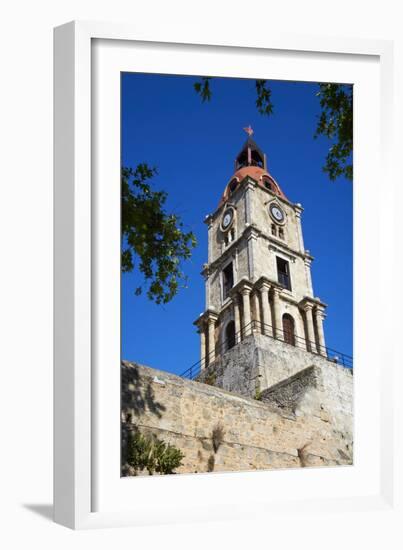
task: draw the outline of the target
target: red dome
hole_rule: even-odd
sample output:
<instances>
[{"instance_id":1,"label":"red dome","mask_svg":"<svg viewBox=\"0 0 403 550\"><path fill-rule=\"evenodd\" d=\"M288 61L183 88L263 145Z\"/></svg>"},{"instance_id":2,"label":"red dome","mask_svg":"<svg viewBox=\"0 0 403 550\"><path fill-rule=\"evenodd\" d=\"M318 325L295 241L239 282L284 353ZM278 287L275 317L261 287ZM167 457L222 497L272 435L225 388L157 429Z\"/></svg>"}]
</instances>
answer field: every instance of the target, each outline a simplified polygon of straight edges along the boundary
<instances>
[{"instance_id":1,"label":"red dome","mask_svg":"<svg viewBox=\"0 0 403 550\"><path fill-rule=\"evenodd\" d=\"M234 174L227 185L221 198L218 207L221 207L229 198L231 194L247 175L257 181L259 186L266 189L269 188L271 192L284 199L288 200L275 180L264 168L250 165L239 168Z\"/></svg>"}]
</instances>

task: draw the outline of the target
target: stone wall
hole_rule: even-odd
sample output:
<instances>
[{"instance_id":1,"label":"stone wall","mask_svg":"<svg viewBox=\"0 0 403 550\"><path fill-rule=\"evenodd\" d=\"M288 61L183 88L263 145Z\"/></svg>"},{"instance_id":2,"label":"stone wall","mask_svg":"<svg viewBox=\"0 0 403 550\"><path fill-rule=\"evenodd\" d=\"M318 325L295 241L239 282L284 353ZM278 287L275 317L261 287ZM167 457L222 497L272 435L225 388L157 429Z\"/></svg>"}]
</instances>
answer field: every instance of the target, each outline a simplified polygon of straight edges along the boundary
<instances>
[{"instance_id":1,"label":"stone wall","mask_svg":"<svg viewBox=\"0 0 403 550\"><path fill-rule=\"evenodd\" d=\"M332 362L320 355L311 353L300 347L293 346L255 331L254 333L245 337L239 344L217 357L213 364L202 372L200 376L201 382L209 375L210 371L214 371L214 384L228 391L239 393L253 398L257 390L262 391L292 376L307 367L314 365L320 368L330 394L344 395L344 404L347 414L352 415L352 388L353 382L352 371Z\"/></svg>"},{"instance_id":2,"label":"stone wall","mask_svg":"<svg viewBox=\"0 0 403 550\"><path fill-rule=\"evenodd\" d=\"M343 399L350 402L348 385L333 389L336 394L330 397L326 393L329 383L321 368L313 365L298 376L282 383L256 396L259 400L228 392L222 389L128 362L122 362L122 393L123 475L130 475L130 471L125 464L125 443L129 430L136 429L145 434L153 434L181 449L185 456L178 473L195 473L211 471L235 471L309 466L327 466L352 463L352 418ZM218 445L213 445L214 434L221 432L222 436ZM329 377L334 383L334 373Z\"/></svg>"}]
</instances>

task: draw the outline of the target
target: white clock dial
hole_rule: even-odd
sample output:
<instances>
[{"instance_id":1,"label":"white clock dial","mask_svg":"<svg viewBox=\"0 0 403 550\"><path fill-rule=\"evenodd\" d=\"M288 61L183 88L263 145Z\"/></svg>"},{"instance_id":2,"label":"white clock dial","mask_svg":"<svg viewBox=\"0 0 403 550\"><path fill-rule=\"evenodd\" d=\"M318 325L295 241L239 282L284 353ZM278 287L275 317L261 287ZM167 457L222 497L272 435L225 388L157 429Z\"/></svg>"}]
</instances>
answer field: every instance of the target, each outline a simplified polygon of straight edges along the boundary
<instances>
[{"instance_id":1,"label":"white clock dial","mask_svg":"<svg viewBox=\"0 0 403 550\"><path fill-rule=\"evenodd\" d=\"M281 222L284 220L284 214L280 207L276 205L272 205L270 208L270 212L273 217L276 221Z\"/></svg>"},{"instance_id":2,"label":"white clock dial","mask_svg":"<svg viewBox=\"0 0 403 550\"><path fill-rule=\"evenodd\" d=\"M223 226L226 227L228 226L231 220L231 216L228 212L224 217L223 222Z\"/></svg>"},{"instance_id":3,"label":"white clock dial","mask_svg":"<svg viewBox=\"0 0 403 550\"><path fill-rule=\"evenodd\" d=\"M232 209L228 209L224 214L222 219L221 226L222 229L225 230L229 228L233 220L233 211Z\"/></svg>"}]
</instances>

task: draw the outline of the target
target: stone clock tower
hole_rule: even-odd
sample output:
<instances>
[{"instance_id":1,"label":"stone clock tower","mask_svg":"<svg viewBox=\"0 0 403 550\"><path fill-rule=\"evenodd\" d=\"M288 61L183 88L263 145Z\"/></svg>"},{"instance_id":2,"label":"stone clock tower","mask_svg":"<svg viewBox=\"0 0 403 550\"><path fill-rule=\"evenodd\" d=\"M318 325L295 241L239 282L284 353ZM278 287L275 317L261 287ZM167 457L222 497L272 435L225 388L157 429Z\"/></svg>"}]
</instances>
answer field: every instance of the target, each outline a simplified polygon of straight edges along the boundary
<instances>
[{"instance_id":1,"label":"stone clock tower","mask_svg":"<svg viewBox=\"0 0 403 550\"><path fill-rule=\"evenodd\" d=\"M302 205L291 203L268 170L266 156L251 137L252 130L248 127L249 136L235 160L234 173L227 184L215 212L205 218L208 229L208 261L203 267L206 297L205 311L196 321L201 340L200 380L213 377L215 384L227 389L249 394L263 389L287 377L318 360L323 362L327 357L323 323L326 305L314 295L311 276L312 257L304 245L301 221Z\"/></svg>"}]
</instances>

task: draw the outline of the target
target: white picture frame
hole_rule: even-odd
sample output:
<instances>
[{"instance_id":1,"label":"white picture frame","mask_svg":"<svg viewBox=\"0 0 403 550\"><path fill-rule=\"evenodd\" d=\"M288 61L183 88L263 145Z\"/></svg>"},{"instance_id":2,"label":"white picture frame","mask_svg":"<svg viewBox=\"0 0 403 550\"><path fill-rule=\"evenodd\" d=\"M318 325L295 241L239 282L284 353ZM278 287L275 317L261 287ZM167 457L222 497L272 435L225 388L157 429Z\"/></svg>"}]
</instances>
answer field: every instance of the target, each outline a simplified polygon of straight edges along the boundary
<instances>
[{"instance_id":1,"label":"white picture frame","mask_svg":"<svg viewBox=\"0 0 403 550\"><path fill-rule=\"evenodd\" d=\"M383 510L393 505L393 432L389 423L394 411L392 373L396 358L387 343L387 327L375 324L374 314L390 309L383 289L390 286L392 274L379 269L383 258L393 256L393 239L387 239L392 222L388 206L395 204L392 162L393 80L393 44L386 41L270 34L264 37L240 36L233 43L212 41L190 44L186 34L152 36L129 25L103 23L75 22L55 28L55 387L54 490L55 521L74 529L253 517L286 509L289 514L298 513L302 502L312 515L324 510ZM117 460L120 454L119 399L119 375L112 369L120 342L119 321L105 326L106 312L118 320L119 286L119 195L116 186L100 185L101 180L119 182L120 156L116 138L120 123L116 76L122 70L192 74L285 78L325 81L346 81L355 83L355 182L355 241L362 245L355 254L355 281L360 280L363 288L355 295L355 395L357 448L354 467L316 470L192 475L121 479ZM386 182L381 203L377 204L375 191L380 172ZM269 58L271 62L270 71L262 64ZM367 435L370 425L374 431L372 439ZM105 300L104 288L112 289ZM107 211L110 225L103 223ZM350 75L349 80L340 80L345 73ZM374 117L368 120L369 105ZM261 491L266 483L271 491ZM372 260L371 273L366 269Z\"/></svg>"}]
</instances>

